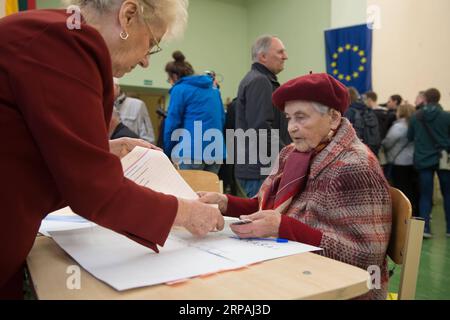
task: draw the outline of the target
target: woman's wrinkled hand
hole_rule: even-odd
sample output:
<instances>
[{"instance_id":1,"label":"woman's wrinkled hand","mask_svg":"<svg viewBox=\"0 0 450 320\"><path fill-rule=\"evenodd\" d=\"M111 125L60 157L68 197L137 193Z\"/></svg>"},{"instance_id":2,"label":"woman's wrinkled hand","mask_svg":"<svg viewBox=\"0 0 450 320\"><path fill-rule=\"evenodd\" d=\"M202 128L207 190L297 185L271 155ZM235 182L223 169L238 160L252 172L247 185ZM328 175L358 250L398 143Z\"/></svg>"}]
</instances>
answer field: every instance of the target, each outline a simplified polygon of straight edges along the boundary
<instances>
[{"instance_id":1,"label":"woman's wrinkled hand","mask_svg":"<svg viewBox=\"0 0 450 320\"><path fill-rule=\"evenodd\" d=\"M163 150L141 139L137 139L124 137L125 138L121 138L114 140L109 141L110 152L117 156L121 159L129 153L136 147L138 146L146 148L161 151Z\"/></svg>"},{"instance_id":2,"label":"woman's wrinkled hand","mask_svg":"<svg viewBox=\"0 0 450 320\"><path fill-rule=\"evenodd\" d=\"M221 213L224 214L226 213L228 204L228 198L224 195L219 193L209 192L197 192L197 194L200 198L199 199L200 202L207 204L217 204Z\"/></svg>"},{"instance_id":3,"label":"woman's wrinkled hand","mask_svg":"<svg viewBox=\"0 0 450 320\"><path fill-rule=\"evenodd\" d=\"M210 232L222 231L224 227L224 219L219 210L197 200L186 200L178 198L178 208L176 217L174 223L175 226L180 226L186 228L189 232L195 236L202 237L206 236Z\"/></svg>"},{"instance_id":4,"label":"woman's wrinkled hand","mask_svg":"<svg viewBox=\"0 0 450 320\"><path fill-rule=\"evenodd\" d=\"M257 238L274 237L278 237L280 224L281 224L281 214L273 210L266 211L260 211L251 215L246 215L240 216L240 220L251 220L252 222L248 224L238 225L230 225L231 230L240 238Z\"/></svg>"}]
</instances>

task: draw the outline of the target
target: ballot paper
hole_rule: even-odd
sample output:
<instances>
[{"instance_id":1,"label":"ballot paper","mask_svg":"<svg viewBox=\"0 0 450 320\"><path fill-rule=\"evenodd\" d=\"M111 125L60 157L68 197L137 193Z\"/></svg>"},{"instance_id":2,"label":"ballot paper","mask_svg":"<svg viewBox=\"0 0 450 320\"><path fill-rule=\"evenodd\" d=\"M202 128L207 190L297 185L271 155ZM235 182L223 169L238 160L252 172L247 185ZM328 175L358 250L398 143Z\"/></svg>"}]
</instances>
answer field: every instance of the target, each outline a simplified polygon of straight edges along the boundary
<instances>
[{"instance_id":1,"label":"ballot paper","mask_svg":"<svg viewBox=\"0 0 450 320\"><path fill-rule=\"evenodd\" d=\"M230 223L238 219L227 218L224 231L211 233L202 239L192 236L186 229L174 228L158 254L120 234L96 225L68 230L49 231L49 233L61 248L71 256L84 268L94 276L119 291L182 280L194 277L243 267L258 262L321 249L292 241L285 243L267 240L241 240L236 238L229 227ZM125 176L138 184L156 191L187 199L198 199L197 195L177 172L165 154L159 151L137 147L121 160ZM85 224L81 218L68 213L68 217L49 217L48 221L71 224Z\"/></svg>"},{"instance_id":2,"label":"ballot paper","mask_svg":"<svg viewBox=\"0 0 450 320\"><path fill-rule=\"evenodd\" d=\"M235 238L229 227L229 220L224 231L213 233L201 239L194 237L186 230L176 228L172 230L164 246L158 254L147 248L119 234L99 226L82 229L50 232L53 238L74 260L95 277L119 291L177 281L199 276L243 267L258 262L311 251L322 250L319 248L291 241L287 243L278 243L274 241L254 240L240 240Z\"/></svg>"},{"instance_id":3,"label":"ballot paper","mask_svg":"<svg viewBox=\"0 0 450 320\"><path fill-rule=\"evenodd\" d=\"M125 177L140 185L151 189L155 191L175 196L181 198L191 200L198 199L198 196L176 170L170 160L163 152L140 147L136 147L129 154L122 159L122 164Z\"/></svg>"},{"instance_id":4,"label":"ballot paper","mask_svg":"<svg viewBox=\"0 0 450 320\"><path fill-rule=\"evenodd\" d=\"M127 155L121 161L125 176L129 179L140 185L151 189L155 191L190 200L198 199L198 196L175 169L169 159L163 152L140 147L136 147ZM39 231L43 235L50 236L49 231L80 229L97 225L77 215L68 207L62 209L49 214L42 222Z\"/></svg>"},{"instance_id":5,"label":"ballot paper","mask_svg":"<svg viewBox=\"0 0 450 320\"><path fill-rule=\"evenodd\" d=\"M96 226L96 224L80 216L75 214L68 206L64 208L59 210L51 213L45 217L41 224L39 229L39 233L46 236L50 236L49 232L52 231L69 230L85 228Z\"/></svg>"}]
</instances>

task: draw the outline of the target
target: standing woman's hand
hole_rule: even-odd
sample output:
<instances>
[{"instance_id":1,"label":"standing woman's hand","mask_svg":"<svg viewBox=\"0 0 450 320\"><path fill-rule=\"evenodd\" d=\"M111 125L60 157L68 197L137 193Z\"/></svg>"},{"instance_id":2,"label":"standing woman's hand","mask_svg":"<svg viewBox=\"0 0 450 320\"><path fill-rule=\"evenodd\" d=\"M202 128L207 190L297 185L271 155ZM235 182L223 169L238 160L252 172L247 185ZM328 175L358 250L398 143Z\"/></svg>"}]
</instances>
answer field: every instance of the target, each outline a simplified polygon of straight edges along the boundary
<instances>
[{"instance_id":1,"label":"standing woman's hand","mask_svg":"<svg viewBox=\"0 0 450 320\"><path fill-rule=\"evenodd\" d=\"M114 154L120 158L120 159L127 155L130 152L137 146L155 150L162 151L163 150L141 139L137 139L124 137L125 138L121 138L114 140L110 140L109 142L110 152Z\"/></svg>"},{"instance_id":2,"label":"standing woman's hand","mask_svg":"<svg viewBox=\"0 0 450 320\"><path fill-rule=\"evenodd\" d=\"M202 237L206 236L210 232L223 230L224 226L224 218L218 209L196 200L186 200L178 198L178 208L176 217L174 223L175 226L181 226L186 228L189 232L195 236Z\"/></svg>"},{"instance_id":3,"label":"standing woman's hand","mask_svg":"<svg viewBox=\"0 0 450 320\"><path fill-rule=\"evenodd\" d=\"M219 193L207 192L197 192L199 198L200 196L199 201L206 204L217 204L221 213L224 214L226 213L228 205L228 198L224 195Z\"/></svg>"}]
</instances>

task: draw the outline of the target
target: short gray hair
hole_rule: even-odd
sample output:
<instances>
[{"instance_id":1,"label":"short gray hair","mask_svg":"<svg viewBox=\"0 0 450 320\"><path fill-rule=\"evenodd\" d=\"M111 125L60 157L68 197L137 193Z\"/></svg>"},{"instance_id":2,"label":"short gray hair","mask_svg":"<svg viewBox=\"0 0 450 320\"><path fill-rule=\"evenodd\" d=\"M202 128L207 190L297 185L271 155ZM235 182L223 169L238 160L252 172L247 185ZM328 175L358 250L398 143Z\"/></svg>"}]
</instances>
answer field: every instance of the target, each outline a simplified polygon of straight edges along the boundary
<instances>
[{"instance_id":1,"label":"short gray hair","mask_svg":"<svg viewBox=\"0 0 450 320\"><path fill-rule=\"evenodd\" d=\"M165 29L167 29L163 39L172 39L182 35L184 32L186 27L188 14L187 9L189 0L136 0L144 7L144 19L148 20L149 25ZM79 6L81 9L94 10L100 15L110 13L118 9L125 0L62 0L66 4Z\"/></svg>"},{"instance_id":2,"label":"short gray hair","mask_svg":"<svg viewBox=\"0 0 450 320\"><path fill-rule=\"evenodd\" d=\"M317 102L311 102L311 103L315 110L321 114L321 115L325 115L326 114L330 111L330 107L324 105Z\"/></svg>"},{"instance_id":3,"label":"short gray hair","mask_svg":"<svg viewBox=\"0 0 450 320\"><path fill-rule=\"evenodd\" d=\"M276 37L272 35L264 35L259 37L258 37L252 47L252 61L254 62L258 62L259 55L262 53L267 53L271 47L272 41Z\"/></svg>"}]
</instances>

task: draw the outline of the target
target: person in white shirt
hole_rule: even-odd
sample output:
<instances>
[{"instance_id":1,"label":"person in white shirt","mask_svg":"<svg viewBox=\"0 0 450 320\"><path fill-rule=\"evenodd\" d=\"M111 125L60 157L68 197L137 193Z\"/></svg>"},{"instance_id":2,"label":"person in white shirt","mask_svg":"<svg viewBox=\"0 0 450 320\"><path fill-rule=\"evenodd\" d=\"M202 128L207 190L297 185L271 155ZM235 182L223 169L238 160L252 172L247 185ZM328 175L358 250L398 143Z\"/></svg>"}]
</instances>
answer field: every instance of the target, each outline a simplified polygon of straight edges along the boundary
<instances>
[{"instance_id":1,"label":"person in white shirt","mask_svg":"<svg viewBox=\"0 0 450 320\"><path fill-rule=\"evenodd\" d=\"M138 134L139 138L151 143L155 143L155 135L154 131L147 109L146 104L141 100L133 98L127 97L126 94L121 91L119 84L115 82L115 107L118 111L120 115L121 122L132 131Z\"/></svg>"}]
</instances>

